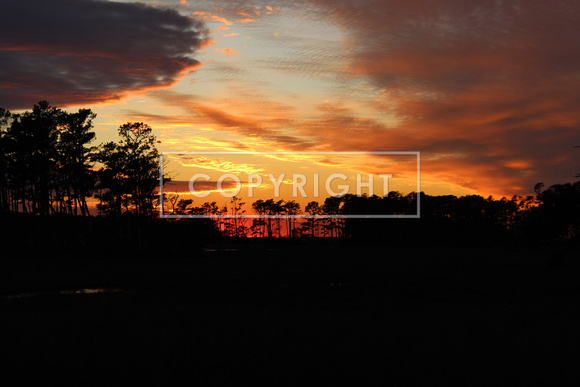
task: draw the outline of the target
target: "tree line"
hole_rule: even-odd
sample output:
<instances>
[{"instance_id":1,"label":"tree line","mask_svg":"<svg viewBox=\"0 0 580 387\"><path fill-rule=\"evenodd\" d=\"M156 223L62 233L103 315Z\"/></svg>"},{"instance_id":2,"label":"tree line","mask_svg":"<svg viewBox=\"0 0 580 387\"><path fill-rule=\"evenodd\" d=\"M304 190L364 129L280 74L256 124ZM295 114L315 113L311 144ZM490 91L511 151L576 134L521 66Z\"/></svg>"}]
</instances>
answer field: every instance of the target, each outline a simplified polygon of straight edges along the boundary
<instances>
[{"instance_id":1,"label":"tree line","mask_svg":"<svg viewBox=\"0 0 580 387\"><path fill-rule=\"evenodd\" d=\"M102 214L120 214L126 210L139 214L151 214L154 208L155 192L159 179L159 156L155 145L158 141L149 126L141 122L129 122L120 126L118 133L120 139L117 143L112 141L96 146L92 145L96 137L92 126L96 115L91 109L81 109L71 113L52 106L46 101L41 101L29 111L16 115L0 107L0 212L19 212L38 215L65 214L90 216L87 198L94 197L99 200L97 207Z\"/></svg>"},{"instance_id":2,"label":"tree line","mask_svg":"<svg viewBox=\"0 0 580 387\"><path fill-rule=\"evenodd\" d=\"M312 200L302 209L300 204L292 200L259 199L251 204L253 218L241 218L236 215L246 214L242 198L235 197L222 207L213 202L194 207L192 199L179 199L179 194L169 194L172 214L193 215L204 215L210 218L216 233L226 237L260 237L265 238L321 237L383 240L386 234L390 240L413 243L431 241L438 244L442 241L473 243L499 241L553 240L557 239L580 240L580 182L554 185L544 190L541 183L535 186L536 195L497 199L475 195L458 196L451 195L433 196L420 192L418 196L414 191L405 195L394 190L384 197L348 194L340 197L328 197L321 203ZM393 215L392 219L349 218L348 215ZM397 215L412 215L417 213L417 199L420 199L420 219L397 219ZM293 215L303 214L298 218Z\"/></svg>"},{"instance_id":3,"label":"tree line","mask_svg":"<svg viewBox=\"0 0 580 387\"><path fill-rule=\"evenodd\" d=\"M127 122L118 128L119 140L96 145L93 124L96 114L89 109L68 112L52 106L46 101L41 101L29 111L16 115L0 107L0 213L20 213L36 215L62 214L85 217L90 216L87 200L92 197L98 199L97 210L104 216L131 214L154 218L160 205L169 206L172 214L204 215L210 218L197 223L210 230L211 235L226 237L251 237L274 238L319 237L377 239L382 240L387 235L404 243L415 243L418 238L424 241L459 240L463 241L494 240L580 239L580 182L559 184L546 188L540 183L536 185L534 196L495 199L474 195L458 197L452 195L430 196L422 192L405 194L394 191L384 197L345 195L341 197L328 197L323 202L311 201L302 208L298 202L278 199L257 200L249 205L254 218L239 218L247 212L242 198L234 197L225 207L211 201L195 207L192 199L180 199L178 194L165 194L161 202L156 192L159 182L159 154L156 148L158 141L147 124L140 122ZM408 215L416 213L418 197L421 205L421 219L353 219L342 215ZM164 176L164 184L171 179Z\"/></svg>"}]
</instances>

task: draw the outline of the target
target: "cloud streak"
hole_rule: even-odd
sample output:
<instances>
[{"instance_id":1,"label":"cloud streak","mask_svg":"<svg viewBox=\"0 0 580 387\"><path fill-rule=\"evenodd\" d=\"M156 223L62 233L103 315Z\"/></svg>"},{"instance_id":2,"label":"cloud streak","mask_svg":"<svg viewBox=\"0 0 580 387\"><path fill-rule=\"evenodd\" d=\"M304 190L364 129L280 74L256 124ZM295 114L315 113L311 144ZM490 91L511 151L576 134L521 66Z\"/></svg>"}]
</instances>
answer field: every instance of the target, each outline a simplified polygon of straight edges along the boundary
<instances>
[{"instance_id":1,"label":"cloud streak","mask_svg":"<svg viewBox=\"0 0 580 387\"><path fill-rule=\"evenodd\" d=\"M188 95L171 91L157 91L149 94L173 107L180 107L189 117L189 121L199 126L208 125L217 130L228 131L255 140L259 140L270 150L280 148L297 150L307 148L312 145L308 140L292 134L288 134L281 126L287 126L291 120L287 117L279 117L266 118L264 113L260 120L247 114L252 111L247 107L244 115L237 115L217 107L217 104L210 105L195 95ZM275 112L283 111L285 107L265 105Z\"/></svg>"}]
</instances>

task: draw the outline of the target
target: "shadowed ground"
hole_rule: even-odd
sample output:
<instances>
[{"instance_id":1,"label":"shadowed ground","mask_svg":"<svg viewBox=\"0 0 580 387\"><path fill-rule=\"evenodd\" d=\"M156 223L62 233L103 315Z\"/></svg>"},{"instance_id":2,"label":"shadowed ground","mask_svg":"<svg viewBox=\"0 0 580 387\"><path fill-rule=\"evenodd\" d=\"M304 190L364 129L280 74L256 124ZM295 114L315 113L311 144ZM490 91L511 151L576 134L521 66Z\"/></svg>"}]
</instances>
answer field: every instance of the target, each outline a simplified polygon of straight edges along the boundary
<instances>
[{"instance_id":1,"label":"shadowed ground","mask_svg":"<svg viewBox=\"0 0 580 387\"><path fill-rule=\"evenodd\" d=\"M4 259L0 264L1 351L5 360L3 366L21 380L39 374L65 384L150 382L166 384L177 381L238 384L245 381L292 385L309 381L327 384L360 385L378 384L406 385L439 381L468 385L510 382L553 382L575 375L580 353L580 265L577 249L523 248L453 249L355 247L351 246L245 246L213 248L158 260L113 256L108 259L38 258ZM121 371L121 380L113 370Z\"/></svg>"}]
</instances>

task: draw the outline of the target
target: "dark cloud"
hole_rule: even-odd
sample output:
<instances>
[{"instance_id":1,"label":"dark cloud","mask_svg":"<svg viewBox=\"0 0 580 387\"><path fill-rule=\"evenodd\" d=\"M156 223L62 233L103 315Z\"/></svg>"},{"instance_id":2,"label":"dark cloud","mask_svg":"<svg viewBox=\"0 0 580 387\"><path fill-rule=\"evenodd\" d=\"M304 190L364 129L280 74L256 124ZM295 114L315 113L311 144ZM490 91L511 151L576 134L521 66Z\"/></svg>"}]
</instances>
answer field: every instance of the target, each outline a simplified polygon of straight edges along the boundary
<instances>
[{"instance_id":1,"label":"dark cloud","mask_svg":"<svg viewBox=\"0 0 580 387\"><path fill-rule=\"evenodd\" d=\"M96 103L120 98L127 92L170 86L186 71L193 69L200 64L191 56L207 42L207 32L202 22L182 15L173 10L153 7L141 4L86 0L30 0L24 1L12 0L2 5L3 20L0 24L0 106L13 109L28 108L41 99L46 99L57 106Z\"/></svg>"}]
</instances>

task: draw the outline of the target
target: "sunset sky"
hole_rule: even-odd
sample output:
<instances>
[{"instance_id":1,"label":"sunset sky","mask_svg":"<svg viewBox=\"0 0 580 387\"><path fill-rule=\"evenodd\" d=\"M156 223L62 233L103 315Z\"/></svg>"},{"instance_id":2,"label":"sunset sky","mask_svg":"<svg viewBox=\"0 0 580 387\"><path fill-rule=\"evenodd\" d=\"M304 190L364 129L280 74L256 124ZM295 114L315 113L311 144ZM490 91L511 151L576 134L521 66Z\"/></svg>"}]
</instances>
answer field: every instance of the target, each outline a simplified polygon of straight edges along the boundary
<instances>
[{"instance_id":1,"label":"sunset sky","mask_svg":"<svg viewBox=\"0 0 580 387\"><path fill-rule=\"evenodd\" d=\"M153 127L161 151L185 152L200 151L421 151L421 188L428 194L477 194L488 196L532 195L535 183L553 184L574 181L580 164L580 108L580 1L461 1L337 0L248 2L171 0L135 3L64 0L9 0L3 4L3 21L0 25L0 106L15 112L29 109L42 98L64 109L91 108L98 116L94 123L99 142L115 140L118 126L128 121L142 121ZM389 160L369 156L336 161L343 170L360 171L369 166L377 166L395 174L411 171L415 164L387 166ZM240 159L232 162L257 170L281 170L281 157L267 161ZM324 169L327 159L293 161L298 169L308 167ZM190 179L184 162L173 167L178 181Z\"/></svg>"}]
</instances>

